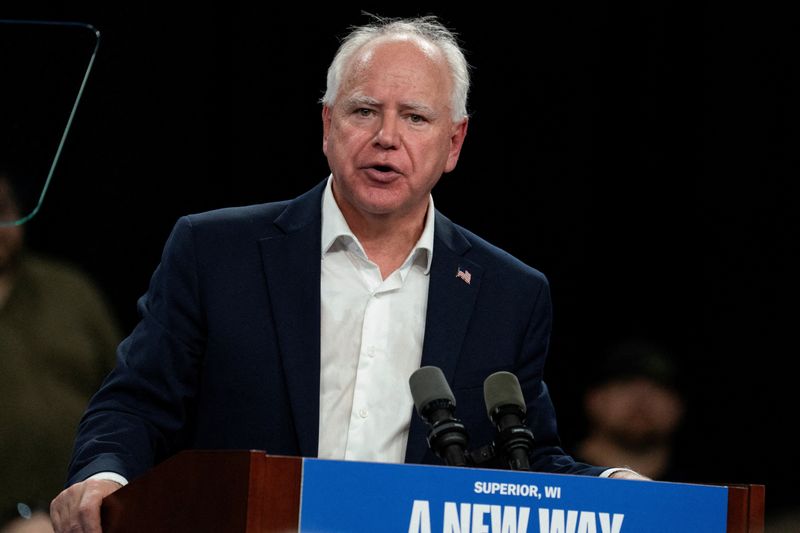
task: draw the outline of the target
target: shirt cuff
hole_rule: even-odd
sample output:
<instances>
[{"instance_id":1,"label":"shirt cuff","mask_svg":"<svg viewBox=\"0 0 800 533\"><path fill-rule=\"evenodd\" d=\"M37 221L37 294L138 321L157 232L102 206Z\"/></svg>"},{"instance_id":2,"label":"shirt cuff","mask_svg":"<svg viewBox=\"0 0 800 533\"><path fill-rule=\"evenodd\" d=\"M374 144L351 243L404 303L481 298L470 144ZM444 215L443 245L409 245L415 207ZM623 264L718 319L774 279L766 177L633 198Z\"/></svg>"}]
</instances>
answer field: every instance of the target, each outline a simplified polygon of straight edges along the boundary
<instances>
[{"instance_id":1,"label":"shirt cuff","mask_svg":"<svg viewBox=\"0 0 800 533\"><path fill-rule=\"evenodd\" d=\"M128 480L120 474L113 472L99 472L86 479L89 480L108 480L116 482L122 486L126 486L128 484Z\"/></svg>"},{"instance_id":2,"label":"shirt cuff","mask_svg":"<svg viewBox=\"0 0 800 533\"><path fill-rule=\"evenodd\" d=\"M608 478L613 474L620 471L625 471L633 473L637 473L632 470L628 468L609 468L601 473L598 477L604 478Z\"/></svg>"}]
</instances>

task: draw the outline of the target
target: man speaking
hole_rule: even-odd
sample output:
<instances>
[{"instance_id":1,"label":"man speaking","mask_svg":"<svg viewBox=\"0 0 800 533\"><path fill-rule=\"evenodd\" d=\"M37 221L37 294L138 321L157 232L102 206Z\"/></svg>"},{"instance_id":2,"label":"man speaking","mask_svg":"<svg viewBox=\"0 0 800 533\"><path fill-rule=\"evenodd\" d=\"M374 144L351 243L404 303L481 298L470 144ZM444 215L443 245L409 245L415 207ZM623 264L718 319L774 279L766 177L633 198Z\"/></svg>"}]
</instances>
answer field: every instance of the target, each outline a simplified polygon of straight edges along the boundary
<instances>
[{"instance_id":1,"label":"man speaking","mask_svg":"<svg viewBox=\"0 0 800 533\"><path fill-rule=\"evenodd\" d=\"M495 431L483 407L483 379L497 371L510 371L520 379L535 440L530 462L533 470L598 475L605 470L575 462L559 448L554 411L542 377L551 325L550 291L543 275L455 224L435 210L430 192L443 174L455 169L467 131L468 67L454 36L432 17L409 20L382 20L353 30L340 47L328 71L327 90L322 101L323 147L332 175L310 191L291 201L220 210L181 218L173 230L146 295L139 302L141 322L119 348L117 366L92 401L80 426L67 487L50 505L56 531L99 531L99 509L102 498L172 454L187 448L263 449L272 454L389 462L439 463L426 445L424 425L413 414L408 378L421 364L441 367L456 396L459 414L477 446L491 441ZM636 476L626 470L612 475Z\"/></svg>"}]
</instances>

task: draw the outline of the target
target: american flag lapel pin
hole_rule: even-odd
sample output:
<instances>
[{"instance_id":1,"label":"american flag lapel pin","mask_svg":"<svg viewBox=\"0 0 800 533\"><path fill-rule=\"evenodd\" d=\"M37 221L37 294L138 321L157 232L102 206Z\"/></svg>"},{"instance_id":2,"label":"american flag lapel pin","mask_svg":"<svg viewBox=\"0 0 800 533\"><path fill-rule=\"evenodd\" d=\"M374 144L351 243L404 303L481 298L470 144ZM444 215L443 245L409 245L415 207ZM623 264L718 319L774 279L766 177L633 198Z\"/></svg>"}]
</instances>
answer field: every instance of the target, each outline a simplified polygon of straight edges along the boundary
<instances>
[{"instance_id":1,"label":"american flag lapel pin","mask_svg":"<svg viewBox=\"0 0 800 533\"><path fill-rule=\"evenodd\" d=\"M471 282L471 273L466 269L462 270L460 266L457 268L457 272L456 277L462 279L465 283L469 285Z\"/></svg>"}]
</instances>

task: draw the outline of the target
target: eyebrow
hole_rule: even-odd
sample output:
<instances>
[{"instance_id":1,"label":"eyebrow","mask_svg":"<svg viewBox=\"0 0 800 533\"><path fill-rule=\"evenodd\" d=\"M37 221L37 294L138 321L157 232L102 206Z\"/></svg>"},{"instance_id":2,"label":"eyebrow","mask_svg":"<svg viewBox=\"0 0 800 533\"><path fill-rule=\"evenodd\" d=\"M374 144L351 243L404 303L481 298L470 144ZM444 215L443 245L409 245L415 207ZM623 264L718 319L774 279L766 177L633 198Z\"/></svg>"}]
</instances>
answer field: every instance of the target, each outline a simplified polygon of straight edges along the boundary
<instances>
[{"instance_id":1,"label":"eyebrow","mask_svg":"<svg viewBox=\"0 0 800 533\"><path fill-rule=\"evenodd\" d=\"M433 109L427 105L420 102L411 101L409 102L401 102L401 107L405 109L419 112L421 114L433 117L437 117L439 114Z\"/></svg>"},{"instance_id":2,"label":"eyebrow","mask_svg":"<svg viewBox=\"0 0 800 533\"><path fill-rule=\"evenodd\" d=\"M347 108L352 108L366 105L375 107L379 107L381 105L379 101L373 98L363 95L355 95L348 98L344 103Z\"/></svg>"},{"instance_id":3,"label":"eyebrow","mask_svg":"<svg viewBox=\"0 0 800 533\"><path fill-rule=\"evenodd\" d=\"M362 106L382 107L382 102L369 96L363 95L355 95L348 98L344 103L347 108L356 108ZM421 114L433 117L438 117L440 113L436 112L433 108L421 102L415 101L405 101L400 103L400 107L404 110L409 110L418 112Z\"/></svg>"}]
</instances>

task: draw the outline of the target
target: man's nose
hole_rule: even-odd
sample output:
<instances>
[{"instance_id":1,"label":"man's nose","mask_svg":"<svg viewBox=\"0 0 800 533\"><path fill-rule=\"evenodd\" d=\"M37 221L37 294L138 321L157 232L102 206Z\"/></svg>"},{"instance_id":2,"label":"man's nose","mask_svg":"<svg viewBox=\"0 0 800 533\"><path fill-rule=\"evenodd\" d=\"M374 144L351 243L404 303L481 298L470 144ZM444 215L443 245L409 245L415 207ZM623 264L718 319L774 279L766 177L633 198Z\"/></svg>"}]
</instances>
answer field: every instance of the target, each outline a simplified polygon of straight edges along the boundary
<instances>
[{"instance_id":1,"label":"man's nose","mask_svg":"<svg viewBox=\"0 0 800 533\"><path fill-rule=\"evenodd\" d=\"M385 149L393 149L397 147L399 142L399 124L397 115L390 113L382 115L379 128L375 137L375 144Z\"/></svg>"}]
</instances>

